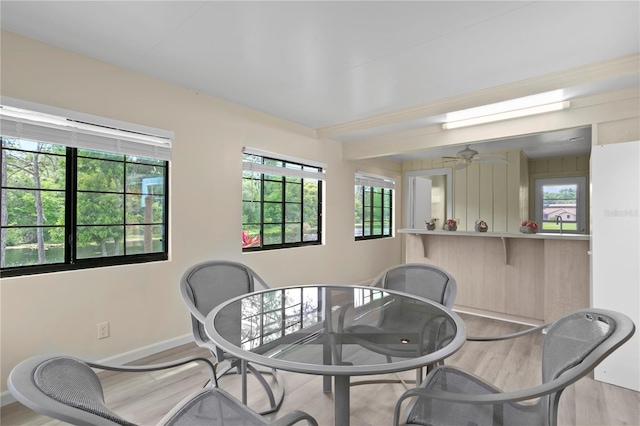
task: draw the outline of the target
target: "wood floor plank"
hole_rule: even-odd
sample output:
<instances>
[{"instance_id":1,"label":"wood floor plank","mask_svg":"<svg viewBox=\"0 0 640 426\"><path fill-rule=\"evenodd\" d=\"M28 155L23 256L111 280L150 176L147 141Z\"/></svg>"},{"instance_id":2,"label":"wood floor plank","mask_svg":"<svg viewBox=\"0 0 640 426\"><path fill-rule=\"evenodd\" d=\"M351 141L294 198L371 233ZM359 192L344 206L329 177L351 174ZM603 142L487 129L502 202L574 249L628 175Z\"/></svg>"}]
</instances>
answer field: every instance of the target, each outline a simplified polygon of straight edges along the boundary
<instances>
[{"instance_id":1,"label":"wood floor plank","mask_svg":"<svg viewBox=\"0 0 640 426\"><path fill-rule=\"evenodd\" d=\"M99 372L104 387L107 404L124 417L143 426L156 424L169 410L186 396L204 385L208 377L204 368L189 364L174 371L146 373ZM463 368L508 391L540 384L541 336L527 336L514 341L496 342L467 342L462 349L446 360L447 364ZM596 381L588 376L566 389L560 401L559 425L640 425L640 393ZM286 396L281 410L269 417L275 418L295 409L305 410L315 417L321 425L332 425L334 407L333 394L323 394L321 377L310 375L281 372L285 382ZM351 424L355 426L391 425L394 403L406 388L401 384L371 384L351 387ZM1 408L0 423L4 426L57 426L63 423L37 414L18 403ZM462 315L470 335L500 335L526 329L526 326L468 315ZM210 356L207 351L189 344L139 360L135 364L158 363L191 355ZM255 409L267 407L267 397L255 380L250 378L249 405ZM236 374L221 378L220 386L240 398L240 378ZM414 370L398 374L407 381L415 378ZM398 377L394 375L384 375L391 380Z\"/></svg>"}]
</instances>

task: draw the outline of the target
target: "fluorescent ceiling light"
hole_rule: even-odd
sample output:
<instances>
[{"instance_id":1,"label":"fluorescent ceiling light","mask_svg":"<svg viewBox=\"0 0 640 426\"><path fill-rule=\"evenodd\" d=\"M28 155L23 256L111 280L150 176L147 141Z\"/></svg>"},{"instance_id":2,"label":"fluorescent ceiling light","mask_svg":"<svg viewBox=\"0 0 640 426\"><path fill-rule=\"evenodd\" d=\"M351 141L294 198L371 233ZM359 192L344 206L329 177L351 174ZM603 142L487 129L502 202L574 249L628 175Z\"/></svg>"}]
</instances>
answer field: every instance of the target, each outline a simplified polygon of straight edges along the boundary
<instances>
[{"instance_id":1,"label":"fluorescent ceiling light","mask_svg":"<svg viewBox=\"0 0 640 426\"><path fill-rule=\"evenodd\" d=\"M443 124L443 129L452 129L461 127L474 125L515 118L565 109L570 106L570 101L564 101L562 102L558 102L535 106L508 111L459 120L448 122Z\"/></svg>"},{"instance_id":2,"label":"fluorescent ceiling light","mask_svg":"<svg viewBox=\"0 0 640 426\"><path fill-rule=\"evenodd\" d=\"M554 90L556 91L545 92L537 94L508 100L481 106L448 113L445 116L445 122L458 121L477 117L490 115L542 105L558 102L566 100L565 95L563 90Z\"/></svg>"}]
</instances>

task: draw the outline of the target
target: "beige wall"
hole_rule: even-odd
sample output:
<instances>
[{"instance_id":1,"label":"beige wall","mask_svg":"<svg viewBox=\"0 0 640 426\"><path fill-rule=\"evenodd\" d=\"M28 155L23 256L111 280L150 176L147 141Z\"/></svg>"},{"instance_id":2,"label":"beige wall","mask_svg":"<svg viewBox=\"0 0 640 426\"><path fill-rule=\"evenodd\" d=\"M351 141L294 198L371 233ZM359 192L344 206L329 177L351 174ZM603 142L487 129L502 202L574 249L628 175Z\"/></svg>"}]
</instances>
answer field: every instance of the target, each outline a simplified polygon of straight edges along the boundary
<instances>
[{"instance_id":1,"label":"beige wall","mask_svg":"<svg viewBox=\"0 0 640 426\"><path fill-rule=\"evenodd\" d=\"M497 153L505 156L507 163L498 165L476 163L472 163L464 169L457 170L453 168L452 180L453 188L453 206L454 212L453 219L458 220L458 230L474 230L475 222L480 219L484 220L488 225L491 232L518 232L524 207L521 201L521 193L527 192L528 178L523 180L523 176L527 176L527 163L520 149ZM408 161L403 163L403 171L427 170L451 167L456 163L446 162L441 158L434 158L417 161ZM443 222L438 222L438 229L442 228Z\"/></svg>"},{"instance_id":2,"label":"beige wall","mask_svg":"<svg viewBox=\"0 0 640 426\"><path fill-rule=\"evenodd\" d=\"M2 390L6 390L6 379L11 368L26 357L45 352L62 352L92 359L102 359L181 337L191 332L187 312L179 296L178 281L183 271L196 262L215 258L241 261L252 267L272 286L315 283L359 283L372 278L385 268L401 261L401 237L355 243L353 235L353 182L356 169L396 178L401 195L401 176L399 164L382 161L343 162L341 144L332 141L318 140L313 130L174 85L65 51L3 31L1 43L2 95L67 109L174 131L173 158L170 165L170 261L1 279L1 346ZM248 146L327 163L325 245L247 254L240 252L242 146ZM97 324L105 321L111 323L111 338L97 340ZM401 206L397 203L396 222L401 223Z\"/></svg>"}]
</instances>

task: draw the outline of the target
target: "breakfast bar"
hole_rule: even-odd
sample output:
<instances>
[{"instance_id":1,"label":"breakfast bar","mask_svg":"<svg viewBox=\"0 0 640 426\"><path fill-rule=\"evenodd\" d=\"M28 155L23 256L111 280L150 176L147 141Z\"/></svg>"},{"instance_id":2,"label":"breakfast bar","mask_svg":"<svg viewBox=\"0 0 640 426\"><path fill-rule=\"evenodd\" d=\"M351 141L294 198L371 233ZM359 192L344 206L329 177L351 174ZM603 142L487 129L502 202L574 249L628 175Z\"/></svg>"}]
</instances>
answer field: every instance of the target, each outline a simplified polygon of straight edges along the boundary
<instances>
[{"instance_id":1,"label":"breakfast bar","mask_svg":"<svg viewBox=\"0 0 640 426\"><path fill-rule=\"evenodd\" d=\"M590 269L589 264L590 236L577 234L530 234L460 231L432 231L425 229L401 229L397 231L404 236L404 258L406 263L428 263L447 269L457 279L458 293L455 310L530 324L540 324L554 319L568 312L589 306L590 296Z\"/></svg>"}]
</instances>

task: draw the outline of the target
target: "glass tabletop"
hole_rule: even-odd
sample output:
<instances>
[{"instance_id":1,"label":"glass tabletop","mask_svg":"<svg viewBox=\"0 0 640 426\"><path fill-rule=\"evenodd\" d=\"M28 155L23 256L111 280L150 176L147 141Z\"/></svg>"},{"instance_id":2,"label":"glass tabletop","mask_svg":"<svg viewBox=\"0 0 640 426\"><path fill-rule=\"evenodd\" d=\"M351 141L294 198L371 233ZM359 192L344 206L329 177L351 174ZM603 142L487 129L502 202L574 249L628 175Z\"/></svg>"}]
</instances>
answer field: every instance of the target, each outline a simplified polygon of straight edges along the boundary
<instances>
[{"instance_id":1,"label":"glass tabletop","mask_svg":"<svg viewBox=\"0 0 640 426\"><path fill-rule=\"evenodd\" d=\"M445 358L459 349L466 339L466 331L461 319L449 309L431 301L400 292L368 287L328 285L313 285L270 289L237 297L215 308L206 319L205 330L212 340L224 350L240 358L274 368L314 374L341 375L374 374L406 370L429 364Z\"/></svg>"}]
</instances>

